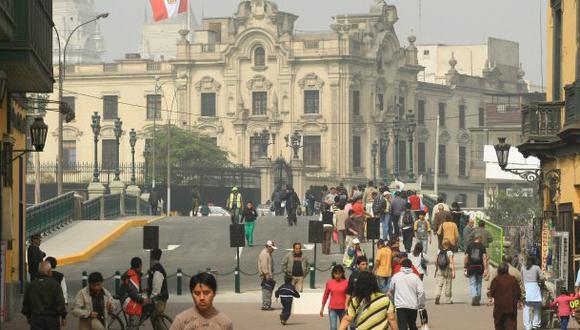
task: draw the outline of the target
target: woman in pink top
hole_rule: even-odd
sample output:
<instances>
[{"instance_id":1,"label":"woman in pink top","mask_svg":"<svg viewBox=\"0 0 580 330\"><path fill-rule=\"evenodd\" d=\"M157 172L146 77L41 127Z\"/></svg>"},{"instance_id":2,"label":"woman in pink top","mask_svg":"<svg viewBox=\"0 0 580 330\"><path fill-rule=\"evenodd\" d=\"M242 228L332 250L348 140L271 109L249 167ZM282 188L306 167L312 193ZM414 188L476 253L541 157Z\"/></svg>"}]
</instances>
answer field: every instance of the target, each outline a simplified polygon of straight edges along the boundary
<instances>
[{"instance_id":1,"label":"woman in pink top","mask_svg":"<svg viewBox=\"0 0 580 330\"><path fill-rule=\"evenodd\" d=\"M558 316L560 320L561 329L568 329L568 324L570 317L572 313L570 302L579 298L580 295L575 295L571 294L565 290L562 290L561 295L556 298L550 305L552 307L558 307Z\"/></svg>"},{"instance_id":2,"label":"woman in pink top","mask_svg":"<svg viewBox=\"0 0 580 330\"><path fill-rule=\"evenodd\" d=\"M348 284L348 280L345 279L345 272L342 265L335 265L332 269L332 279L327 281L323 297L321 310L320 311L320 317L323 317L325 306L330 295L329 309L328 310L331 330L337 330L344 315L345 310L344 310L346 302L346 291Z\"/></svg>"}]
</instances>

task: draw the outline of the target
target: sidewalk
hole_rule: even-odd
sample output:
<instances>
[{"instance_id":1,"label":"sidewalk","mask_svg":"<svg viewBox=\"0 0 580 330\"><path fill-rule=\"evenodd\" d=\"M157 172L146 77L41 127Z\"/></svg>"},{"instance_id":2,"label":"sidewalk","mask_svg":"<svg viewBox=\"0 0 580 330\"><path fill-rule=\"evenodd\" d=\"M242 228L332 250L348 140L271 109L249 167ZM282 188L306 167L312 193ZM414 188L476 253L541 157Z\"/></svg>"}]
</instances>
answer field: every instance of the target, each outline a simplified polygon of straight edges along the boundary
<instances>
[{"instance_id":1,"label":"sidewalk","mask_svg":"<svg viewBox=\"0 0 580 330\"><path fill-rule=\"evenodd\" d=\"M91 221L87 220L75 221L59 232L46 238L42 243L41 248L48 256L52 256L57 259L59 267L76 263L90 259L92 256L103 250L130 228L144 226L159 220L164 217L139 216L125 218L118 220L105 220Z\"/></svg>"}]
</instances>

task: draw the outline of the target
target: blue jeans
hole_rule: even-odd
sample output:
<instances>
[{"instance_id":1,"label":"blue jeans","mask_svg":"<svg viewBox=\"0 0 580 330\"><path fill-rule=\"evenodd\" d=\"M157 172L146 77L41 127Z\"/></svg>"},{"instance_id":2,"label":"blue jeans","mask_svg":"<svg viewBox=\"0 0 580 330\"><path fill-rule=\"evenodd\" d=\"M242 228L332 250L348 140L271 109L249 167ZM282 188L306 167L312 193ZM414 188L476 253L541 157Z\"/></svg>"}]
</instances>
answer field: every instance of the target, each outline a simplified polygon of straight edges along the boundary
<instances>
[{"instance_id":1,"label":"blue jeans","mask_svg":"<svg viewBox=\"0 0 580 330\"><path fill-rule=\"evenodd\" d=\"M390 282L390 277L383 277L377 276L377 281L380 292L386 295L389 288Z\"/></svg>"},{"instance_id":2,"label":"blue jeans","mask_svg":"<svg viewBox=\"0 0 580 330\"><path fill-rule=\"evenodd\" d=\"M474 274L469 277L470 286L470 290L472 298L481 297L482 280L483 278L481 274Z\"/></svg>"},{"instance_id":3,"label":"blue jeans","mask_svg":"<svg viewBox=\"0 0 580 330\"><path fill-rule=\"evenodd\" d=\"M563 316L559 318L561 319L560 320L561 330L566 330L568 329L568 325L570 318L570 316Z\"/></svg>"},{"instance_id":4,"label":"blue jeans","mask_svg":"<svg viewBox=\"0 0 580 330\"><path fill-rule=\"evenodd\" d=\"M417 240L422 243L423 248L423 252L426 256L428 252L428 239L420 239L422 240Z\"/></svg>"},{"instance_id":5,"label":"blue jeans","mask_svg":"<svg viewBox=\"0 0 580 330\"><path fill-rule=\"evenodd\" d=\"M343 317L345 313L344 309L328 309L330 324L330 330L337 330Z\"/></svg>"},{"instance_id":6,"label":"blue jeans","mask_svg":"<svg viewBox=\"0 0 580 330\"><path fill-rule=\"evenodd\" d=\"M381 215L382 235L381 238L384 240L388 240L390 236L389 233L390 233L389 230L390 214L388 213L384 213L386 214Z\"/></svg>"}]
</instances>

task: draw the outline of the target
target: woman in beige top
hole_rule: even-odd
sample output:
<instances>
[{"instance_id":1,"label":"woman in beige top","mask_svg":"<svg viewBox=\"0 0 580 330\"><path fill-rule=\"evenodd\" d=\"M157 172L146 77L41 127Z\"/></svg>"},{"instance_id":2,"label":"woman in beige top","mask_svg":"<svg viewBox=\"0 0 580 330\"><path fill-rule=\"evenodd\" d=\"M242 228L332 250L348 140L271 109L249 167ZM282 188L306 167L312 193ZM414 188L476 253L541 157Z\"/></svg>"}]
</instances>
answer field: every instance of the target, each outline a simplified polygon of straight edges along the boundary
<instances>
[{"instance_id":1,"label":"woman in beige top","mask_svg":"<svg viewBox=\"0 0 580 330\"><path fill-rule=\"evenodd\" d=\"M193 330L197 329L220 330L233 330L233 324L229 317L217 310L213 305L213 301L217 291L217 283L215 277L208 273L200 273L190 279L190 288L194 302L193 307L180 313L175 319L172 324L170 330Z\"/></svg>"}]
</instances>

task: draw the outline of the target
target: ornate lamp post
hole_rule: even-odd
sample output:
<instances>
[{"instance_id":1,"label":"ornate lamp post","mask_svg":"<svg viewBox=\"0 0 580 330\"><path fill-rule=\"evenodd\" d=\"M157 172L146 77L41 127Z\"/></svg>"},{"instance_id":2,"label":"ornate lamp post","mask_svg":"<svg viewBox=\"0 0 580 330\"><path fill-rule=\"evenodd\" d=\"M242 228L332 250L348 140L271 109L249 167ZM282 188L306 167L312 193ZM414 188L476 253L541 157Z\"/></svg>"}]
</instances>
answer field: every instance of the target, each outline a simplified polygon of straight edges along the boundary
<instances>
[{"instance_id":1,"label":"ornate lamp post","mask_svg":"<svg viewBox=\"0 0 580 330\"><path fill-rule=\"evenodd\" d=\"M97 111L93 113L91 126L94 136L94 161L93 178L93 182L98 184L99 180L98 157L98 152L97 148L98 146L99 136L101 128L100 121L101 118Z\"/></svg>"},{"instance_id":2,"label":"ornate lamp post","mask_svg":"<svg viewBox=\"0 0 580 330\"><path fill-rule=\"evenodd\" d=\"M399 141L401 128L399 126L399 122L397 119L393 128L394 142L393 150L394 152L394 168L393 172L394 178L392 179L398 180L399 178Z\"/></svg>"},{"instance_id":3,"label":"ornate lamp post","mask_svg":"<svg viewBox=\"0 0 580 330\"><path fill-rule=\"evenodd\" d=\"M372 172L373 182L377 183L376 182L376 170L377 158L379 146L377 141L376 140L372 143L371 148L372 164L373 164L372 168Z\"/></svg>"},{"instance_id":4,"label":"ornate lamp post","mask_svg":"<svg viewBox=\"0 0 580 330\"><path fill-rule=\"evenodd\" d=\"M149 175L149 166L150 162L149 160L151 156L151 150L150 143L146 143L148 142L146 140L144 147L143 155L144 159L145 175L145 179L146 185L147 187L149 183L148 179Z\"/></svg>"},{"instance_id":5,"label":"ornate lamp post","mask_svg":"<svg viewBox=\"0 0 580 330\"><path fill-rule=\"evenodd\" d=\"M116 161L115 176L114 181L120 181L120 170L119 159L120 151L120 139L122 135L123 132L122 127L122 121L118 118L117 118L114 123L114 131L117 144L116 155L117 153Z\"/></svg>"},{"instance_id":6,"label":"ornate lamp post","mask_svg":"<svg viewBox=\"0 0 580 330\"><path fill-rule=\"evenodd\" d=\"M384 156L383 162L381 165L381 174L382 178L385 183L388 181L388 150L390 142L390 138L389 133L390 132L386 131L380 141L381 145L381 158L383 158Z\"/></svg>"},{"instance_id":7,"label":"ornate lamp post","mask_svg":"<svg viewBox=\"0 0 580 330\"><path fill-rule=\"evenodd\" d=\"M406 127L409 145L409 170L408 175L410 183L415 181L413 165L413 145L414 135L416 127L415 116L410 110L406 116Z\"/></svg>"},{"instance_id":8,"label":"ornate lamp post","mask_svg":"<svg viewBox=\"0 0 580 330\"><path fill-rule=\"evenodd\" d=\"M298 131L296 131L291 135L292 136L288 135L285 136L286 146L292 149L293 151L293 158L296 160L300 159L299 158L299 150L303 147L302 143L303 138Z\"/></svg>"},{"instance_id":9,"label":"ornate lamp post","mask_svg":"<svg viewBox=\"0 0 580 330\"><path fill-rule=\"evenodd\" d=\"M131 171L132 169L131 176L131 184L132 186L136 185L135 168L135 147L137 139L137 135L134 129L131 129L130 133L129 134L129 141L131 148L132 161L131 166Z\"/></svg>"}]
</instances>

